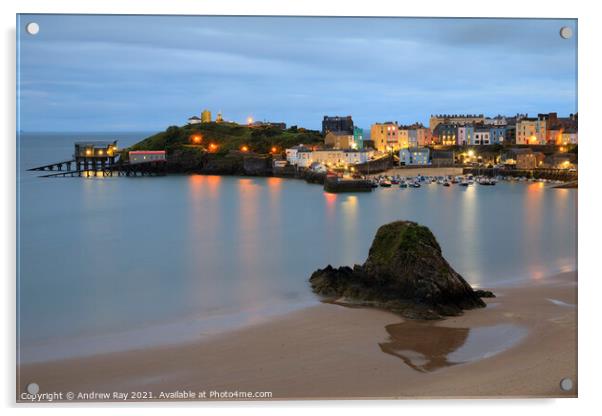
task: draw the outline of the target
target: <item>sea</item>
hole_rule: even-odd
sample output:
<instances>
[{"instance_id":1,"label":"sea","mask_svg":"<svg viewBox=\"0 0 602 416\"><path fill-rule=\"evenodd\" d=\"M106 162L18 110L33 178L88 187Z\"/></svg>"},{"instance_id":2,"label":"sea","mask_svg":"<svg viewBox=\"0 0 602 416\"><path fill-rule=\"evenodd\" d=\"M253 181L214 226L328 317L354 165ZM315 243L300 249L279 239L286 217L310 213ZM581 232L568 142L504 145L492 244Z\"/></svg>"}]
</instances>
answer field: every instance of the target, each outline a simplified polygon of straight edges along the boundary
<instances>
[{"instance_id":1,"label":"sea","mask_svg":"<svg viewBox=\"0 0 602 416\"><path fill-rule=\"evenodd\" d=\"M471 285L482 288L544 280L555 273L577 269L577 189L555 189L545 183L501 182L495 186L445 187L435 184L416 189L379 188L370 193L327 194L321 186L294 179L195 175L169 175L162 177L92 177L40 178L40 172L28 172L27 168L70 159L76 140L117 140L121 148L135 143L153 132L129 133L20 133L18 138L17 207L17 298L18 362L22 364L194 341L276 318L290 312L318 304L321 299L311 291L308 280L312 272L329 264L334 266L362 264L378 227L394 220L412 220L429 227L438 239L446 259Z\"/></svg>"}]
</instances>

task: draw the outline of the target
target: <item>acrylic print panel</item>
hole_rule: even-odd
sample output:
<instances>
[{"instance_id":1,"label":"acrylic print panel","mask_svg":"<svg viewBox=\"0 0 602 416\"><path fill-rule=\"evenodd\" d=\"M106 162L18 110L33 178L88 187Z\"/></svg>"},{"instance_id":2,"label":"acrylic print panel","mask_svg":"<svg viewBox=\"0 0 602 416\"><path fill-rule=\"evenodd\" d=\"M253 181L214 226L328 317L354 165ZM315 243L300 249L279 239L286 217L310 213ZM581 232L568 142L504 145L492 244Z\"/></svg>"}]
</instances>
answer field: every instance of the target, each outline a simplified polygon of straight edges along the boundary
<instances>
[{"instance_id":1,"label":"acrylic print panel","mask_svg":"<svg viewBox=\"0 0 602 416\"><path fill-rule=\"evenodd\" d=\"M18 245L17 400L22 402L188 400L253 400L466 397L575 397L577 393L576 340L578 116L576 94L577 21L573 19L487 19L246 17L68 15L18 15Z\"/></svg>"}]
</instances>

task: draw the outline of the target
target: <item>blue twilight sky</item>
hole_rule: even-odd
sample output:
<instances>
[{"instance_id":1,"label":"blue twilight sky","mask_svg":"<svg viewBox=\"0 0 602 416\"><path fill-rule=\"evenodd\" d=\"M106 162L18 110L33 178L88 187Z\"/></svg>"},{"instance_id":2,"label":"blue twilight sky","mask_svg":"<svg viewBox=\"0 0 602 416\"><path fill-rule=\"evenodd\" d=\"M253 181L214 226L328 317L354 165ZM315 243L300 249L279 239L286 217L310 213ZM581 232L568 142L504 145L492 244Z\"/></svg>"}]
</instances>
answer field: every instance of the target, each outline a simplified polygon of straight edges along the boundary
<instances>
[{"instance_id":1,"label":"blue twilight sky","mask_svg":"<svg viewBox=\"0 0 602 416\"><path fill-rule=\"evenodd\" d=\"M125 131L158 130L170 125L184 125L187 118L208 107L214 114L221 110L226 120L243 122L249 114L257 120L279 121L319 129L323 115L352 115L356 124L367 129L375 121L397 120L402 123L427 122L431 113L483 113L488 115L544 112L555 111L562 115L577 111L576 84L577 20L560 20L344 18L144 16L22 15L18 17L19 67L18 85L19 111L19 128L24 131ZM23 28L32 20L40 24L40 32L35 36L28 35ZM559 28L570 25L575 35L568 41L559 37Z\"/></svg>"}]
</instances>

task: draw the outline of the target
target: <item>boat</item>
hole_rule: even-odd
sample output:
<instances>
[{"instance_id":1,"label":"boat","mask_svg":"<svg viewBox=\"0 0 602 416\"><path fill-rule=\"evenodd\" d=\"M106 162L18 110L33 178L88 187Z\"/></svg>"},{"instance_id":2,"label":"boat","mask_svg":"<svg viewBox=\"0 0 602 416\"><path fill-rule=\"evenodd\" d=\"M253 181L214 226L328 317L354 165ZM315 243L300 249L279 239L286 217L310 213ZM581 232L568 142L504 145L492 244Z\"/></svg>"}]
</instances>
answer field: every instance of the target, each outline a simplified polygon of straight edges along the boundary
<instances>
[{"instance_id":1,"label":"boat","mask_svg":"<svg viewBox=\"0 0 602 416\"><path fill-rule=\"evenodd\" d=\"M398 185L400 184L400 180L398 178L394 177L390 181L392 185Z\"/></svg>"},{"instance_id":2,"label":"boat","mask_svg":"<svg viewBox=\"0 0 602 416\"><path fill-rule=\"evenodd\" d=\"M443 186L448 187L452 186L451 185L450 182L446 181L444 183L443 181Z\"/></svg>"},{"instance_id":3,"label":"boat","mask_svg":"<svg viewBox=\"0 0 602 416\"><path fill-rule=\"evenodd\" d=\"M380 186L383 187L391 187L391 182L387 180L381 180L380 182Z\"/></svg>"},{"instance_id":4,"label":"boat","mask_svg":"<svg viewBox=\"0 0 602 416\"><path fill-rule=\"evenodd\" d=\"M400 182L399 185L400 188L406 188L408 187L408 183L404 180Z\"/></svg>"},{"instance_id":5,"label":"boat","mask_svg":"<svg viewBox=\"0 0 602 416\"><path fill-rule=\"evenodd\" d=\"M460 182L460 186L468 187L470 184L471 183L467 180L463 180Z\"/></svg>"},{"instance_id":6,"label":"boat","mask_svg":"<svg viewBox=\"0 0 602 416\"><path fill-rule=\"evenodd\" d=\"M410 186L414 188L420 188L421 186L420 182L416 181L414 182L412 182Z\"/></svg>"}]
</instances>

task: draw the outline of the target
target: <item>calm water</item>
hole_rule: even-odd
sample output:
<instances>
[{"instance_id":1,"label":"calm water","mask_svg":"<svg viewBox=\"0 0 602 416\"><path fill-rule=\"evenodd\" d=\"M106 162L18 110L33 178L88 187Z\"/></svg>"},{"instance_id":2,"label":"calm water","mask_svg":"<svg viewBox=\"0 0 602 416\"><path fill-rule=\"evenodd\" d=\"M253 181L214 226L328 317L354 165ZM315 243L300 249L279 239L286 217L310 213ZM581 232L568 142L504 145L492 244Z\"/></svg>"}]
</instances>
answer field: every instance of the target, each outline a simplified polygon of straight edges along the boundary
<instances>
[{"instance_id":1,"label":"calm water","mask_svg":"<svg viewBox=\"0 0 602 416\"><path fill-rule=\"evenodd\" d=\"M577 190L548 189L541 184L501 183L494 187L475 186L467 188L430 185L417 189L378 189L368 194L325 194L320 187L295 180L206 176L172 176L153 178L38 178L36 173L24 172L27 167L62 160L72 154L72 142L79 138L119 138L121 147L136 141L147 134L111 135L37 135L22 135L20 140L19 217L19 324L21 361L40 360L198 338L225 328L262 321L275 314L317 303L306 281L314 270L329 264L346 265L363 262L377 227L387 222L400 219L414 220L431 228L441 244L445 257L473 285L490 287L516 280L541 279L556 272L576 269L576 226Z\"/></svg>"}]
</instances>

